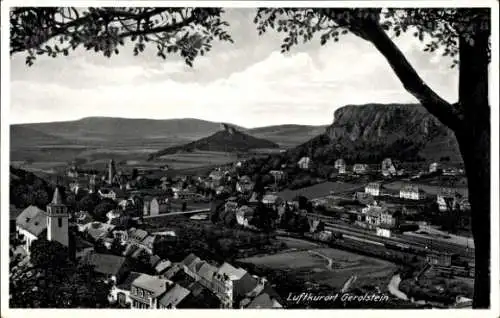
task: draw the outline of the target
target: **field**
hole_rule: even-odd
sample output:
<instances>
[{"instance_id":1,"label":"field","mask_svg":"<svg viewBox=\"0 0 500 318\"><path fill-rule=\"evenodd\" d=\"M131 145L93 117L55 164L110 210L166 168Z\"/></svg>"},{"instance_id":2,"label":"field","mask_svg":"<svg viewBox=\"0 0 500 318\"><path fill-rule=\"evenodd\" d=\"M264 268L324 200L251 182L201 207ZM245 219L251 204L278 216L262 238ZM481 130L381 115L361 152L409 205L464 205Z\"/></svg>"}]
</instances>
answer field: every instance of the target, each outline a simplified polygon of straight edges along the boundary
<instances>
[{"instance_id":1,"label":"field","mask_svg":"<svg viewBox=\"0 0 500 318\"><path fill-rule=\"evenodd\" d=\"M179 153L175 154L162 156L161 159L162 163L166 164L172 169L186 169L209 165L221 165L236 161L238 160L237 155L232 153L219 152L201 151L196 151L194 152Z\"/></svg>"},{"instance_id":2,"label":"field","mask_svg":"<svg viewBox=\"0 0 500 318\"><path fill-rule=\"evenodd\" d=\"M331 248L324 248L308 244L305 245L296 240L283 239L290 249L274 255L257 256L238 260L243 263L250 263L255 265L277 270L284 270L303 279L310 282L329 286L336 289L341 289L347 280L354 275L358 278L353 286L375 285L381 288L385 288L394 273L397 266L389 262L359 255Z\"/></svg>"}]
</instances>

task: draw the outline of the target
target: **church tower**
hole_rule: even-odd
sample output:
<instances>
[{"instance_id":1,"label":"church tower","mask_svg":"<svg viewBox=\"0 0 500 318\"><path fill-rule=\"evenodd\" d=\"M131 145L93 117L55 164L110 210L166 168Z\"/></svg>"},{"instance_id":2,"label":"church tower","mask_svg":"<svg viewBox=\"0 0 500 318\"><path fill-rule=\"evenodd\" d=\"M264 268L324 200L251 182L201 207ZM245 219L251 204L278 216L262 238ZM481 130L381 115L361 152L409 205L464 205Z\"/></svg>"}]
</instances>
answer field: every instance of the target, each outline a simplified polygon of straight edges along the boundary
<instances>
[{"instance_id":1,"label":"church tower","mask_svg":"<svg viewBox=\"0 0 500 318\"><path fill-rule=\"evenodd\" d=\"M113 159L112 158L109 162L108 171L108 184L112 185L114 180L116 168L115 169L115 164Z\"/></svg>"},{"instance_id":2,"label":"church tower","mask_svg":"<svg viewBox=\"0 0 500 318\"><path fill-rule=\"evenodd\" d=\"M67 210L67 206L63 204L61 195L58 188L56 187L53 198L51 202L47 207L46 216L47 214L47 239L50 241L56 241L67 247L69 246L69 235L68 222L69 216Z\"/></svg>"}]
</instances>

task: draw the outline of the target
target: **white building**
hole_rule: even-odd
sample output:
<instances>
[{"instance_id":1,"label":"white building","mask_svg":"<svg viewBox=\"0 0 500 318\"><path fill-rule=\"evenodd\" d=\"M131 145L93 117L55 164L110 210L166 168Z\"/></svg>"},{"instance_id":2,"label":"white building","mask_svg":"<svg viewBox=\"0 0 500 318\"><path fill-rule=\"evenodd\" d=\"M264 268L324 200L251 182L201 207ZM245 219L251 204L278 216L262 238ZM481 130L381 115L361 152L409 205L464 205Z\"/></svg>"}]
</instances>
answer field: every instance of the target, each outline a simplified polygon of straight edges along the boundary
<instances>
[{"instance_id":1,"label":"white building","mask_svg":"<svg viewBox=\"0 0 500 318\"><path fill-rule=\"evenodd\" d=\"M368 170L368 165L366 164L354 164L353 168L353 172L357 174L363 174L367 172Z\"/></svg>"},{"instance_id":2,"label":"white building","mask_svg":"<svg viewBox=\"0 0 500 318\"><path fill-rule=\"evenodd\" d=\"M311 158L307 157L302 157L297 163L300 169L307 170L311 168L312 161Z\"/></svg>"},{"instance_id":3,"label":"white building","mask_svg":"<svg viewBox=\"0 0 500 318\"><path fill-rule=\"evenodd\" d=\"M365 193L369 194L373 196L380 196L381 194L381 184L376 182L372 182L374 183L369 183L365 188Z\"/></svg>"},{"instance_id":4,"label":"white building","mask_svg":"<svg viewBox=\"0 0 500 318\"><path fill-rule=\"evenodd\" d=\"M391 237L391 230L387 228L382 227L378 227L377 226L376 231L377 236L386 237L388 238Z\"/></svg>"},{"instance_id":5,"label":"white building","mask_svg":"<svg viewBox=\"0 0 500 318\"><path fill-rule=\"evenodd\" d=\"M440 168L438 163L434 162L429 165L429 173L434 173L438 171L439 169Z\"/></svg>"},{"instance_id":6,"label":"white building","mask_svg":"<svg viewBox=\"0 0 500 318\"><path fill-rule=\"evenodd\" d=\"M116 196L117 196L115 191L111 189L99 189L98 194L99 194L101 198L110 198L108 199L116 200Z\"/></svg>"},{"instance_id":7,"label":"white building","mask_svg":"<svg viewBox=\"0 0 500 318\"><path fill-rule=\"evenodd\" d=\"M407 185L400 189L400 198L410 200L421 200L426 198L426 193L417 186L413 185Z\"/></svg>"}]
</instances>

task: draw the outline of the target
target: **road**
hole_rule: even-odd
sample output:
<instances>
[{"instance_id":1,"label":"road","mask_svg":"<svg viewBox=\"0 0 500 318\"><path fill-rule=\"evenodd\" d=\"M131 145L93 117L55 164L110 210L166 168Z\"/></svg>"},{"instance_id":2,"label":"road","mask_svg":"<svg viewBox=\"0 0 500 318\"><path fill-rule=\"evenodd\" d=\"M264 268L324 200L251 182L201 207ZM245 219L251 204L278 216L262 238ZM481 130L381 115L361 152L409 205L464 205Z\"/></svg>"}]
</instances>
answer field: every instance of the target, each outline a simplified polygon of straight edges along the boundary
<instances>
[{"instance_id":1,"label":"road","mask_svg":"<svg viewBox=\"0 0 500 318\"><path fill-rule=\"evenodd\" d=\"M187 211L177 212L172 212L163 214L146 216L142 217L142 219L150 219L161 218L179 215L185 215L202 213L206 213L210 212L210 209L200 209L196 210ZM139 217L135 217L134 220L138 220L141 218Z\"/></svg>"}]
</instances>

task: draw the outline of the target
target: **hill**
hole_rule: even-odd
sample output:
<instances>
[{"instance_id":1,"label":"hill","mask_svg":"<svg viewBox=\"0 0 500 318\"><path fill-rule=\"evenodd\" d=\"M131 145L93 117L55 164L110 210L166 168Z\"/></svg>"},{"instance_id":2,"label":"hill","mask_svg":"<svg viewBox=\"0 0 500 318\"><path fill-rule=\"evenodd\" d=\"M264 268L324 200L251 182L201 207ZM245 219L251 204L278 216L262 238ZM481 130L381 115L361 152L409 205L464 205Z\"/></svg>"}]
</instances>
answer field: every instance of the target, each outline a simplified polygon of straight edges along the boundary
<instances>
[{"instance_id":1,"label":"hill","mask_svg":"<svg viewBox=\"0 0 500 318\"><path fill-rule=\"evenodd\" d=\"M294 147L318 135L323 133L328 126L327 125L321 126L295 125L288 124L286 125L282 125L262 127L250 129L247 132L255 137L267 139L276 143L283 147Z\"/></svg>"},{"instance_id":2,"label":"hill","mask_svg":"<svg viewBox=\"0 0 500 318\"><path fill-rule=\"evenodd\" d=\"M48 139L38 138L38 142L45 144L51 142L49 138L61 138L67 140L71 140L72 144L89 145L123 145L138 142L145 144L167 142L165 143L184 142L194 140L215 132L219 130L219 123L189 118L183 119L153 120L155 119L134 119L103 117L89 117L74 121L11 125L12 133L16 139L17 133L26 129L43 134Z\"/></svg>"},{"instance_id":3,"label":"hill","mask_svg":"<svg viewBox=\"0 0 500 318\"><path fill-rule=\"evenodd\" d=\"M49 145L60 145L69 143L66 139L56 136L51 135L31 128L26 126L18 125L12 125L10 128L10 141L11 147L16 148L32 147L36 146L40 144Z\"/></svg>"},{"instance_id":4,"label":"hill","mask_svg":"<svg viewBox=\"0 0 500 318\"><path fill-rule=\"evenodd\" d=\"M254 137L226 124L222 124L223 129L207 137L182 145L166 148L150 155L149 160L155 159L165 155L174 154L178 152L192 152L196 150L222 152L244 152L251 149L268 148L279 148L279 145L273 142L263 139Z\"/></svg>"},{"instance_id":5,"label":"hill","mask_svg":"<svg viewBox=\"0 0 500 318\"><path fill-rule=\"evenodd\" d=\"M295 159L312 153L313 159L318 160L326 164L332 164L337 158L343 158L351 163L358 162L372 163L380 162L387 157L403 161L439 160L444 157L449 157L451 161L462 161L456 139L453 133L425 110L420 104L367 104L365 105L351 105L340 108L334 113L334 122L326 129L324 133L289 151L288 155Z\"/></svg>"},{"instance_id":6,"label":"hill","mask_svg":"<svg viewBox=\"0 0 500 318\"><path fill-rule=\"evenodd\" d=\"M215 133L220 130L220 123L190 118L161 120L147 119L135 119L104 117L89 117L73 121L11 125L11 148L17 148L64 145L103 146L107 147L144 145L155 146L159 148L187 143ZM242 132L246 132L257 138L267 139L284 147L294 147L323 132L326 126L284 125L264 127L249 129L231 124L231 126Z\"/></svg>"}]
</instances>

